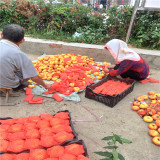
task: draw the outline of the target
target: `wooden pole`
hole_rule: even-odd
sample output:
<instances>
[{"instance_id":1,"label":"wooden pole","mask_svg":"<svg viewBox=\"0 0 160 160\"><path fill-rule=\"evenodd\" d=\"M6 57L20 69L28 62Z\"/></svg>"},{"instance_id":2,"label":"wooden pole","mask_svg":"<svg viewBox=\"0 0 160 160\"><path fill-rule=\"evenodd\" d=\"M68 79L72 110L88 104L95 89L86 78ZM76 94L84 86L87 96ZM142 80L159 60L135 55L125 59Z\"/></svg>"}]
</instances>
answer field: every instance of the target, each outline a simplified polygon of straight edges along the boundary
<instances>
[{"instance_id":1,"label":"wooden pole","mask_svg":"<svg viewBox=\"0 0 160 160\"><path fill-rule=\"evenodd\" d=\"M131 18L129 27L126 38L126 42L127 44L131 33L131 32L133 24L136 14L136 13L138 9L140 0L136 0L132 14L132 17Z\"/></svg>"}]
</instances>

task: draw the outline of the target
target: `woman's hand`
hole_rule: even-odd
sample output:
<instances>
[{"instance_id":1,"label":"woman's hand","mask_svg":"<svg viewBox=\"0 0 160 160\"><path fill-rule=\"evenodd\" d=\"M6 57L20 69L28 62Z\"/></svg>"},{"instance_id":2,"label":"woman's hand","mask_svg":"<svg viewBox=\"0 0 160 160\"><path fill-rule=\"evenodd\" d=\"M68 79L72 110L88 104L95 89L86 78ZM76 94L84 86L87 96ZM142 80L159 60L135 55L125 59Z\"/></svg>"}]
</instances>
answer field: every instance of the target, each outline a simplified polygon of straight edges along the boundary
<instances>
[{"instance_id":1,"label":"woman's hand","mask_svg":"<svg viewBox=\"0 0 160 160\"><path fill-rule=\"evenodd\" d=\"M109 73L109 70L107 66L104 66L106 67L102 70L106 73Z\"/></svg>"},{"instance_id":2,"label":"woman's hand","mask_svg":"<svg viewBox=\"0 0 160 160\"><path fill-rule=\"evenodd\" d=\"M111 65L107 67L109 68L107 69L114 69L115 65Z\"/></svg>"}]
</instances>

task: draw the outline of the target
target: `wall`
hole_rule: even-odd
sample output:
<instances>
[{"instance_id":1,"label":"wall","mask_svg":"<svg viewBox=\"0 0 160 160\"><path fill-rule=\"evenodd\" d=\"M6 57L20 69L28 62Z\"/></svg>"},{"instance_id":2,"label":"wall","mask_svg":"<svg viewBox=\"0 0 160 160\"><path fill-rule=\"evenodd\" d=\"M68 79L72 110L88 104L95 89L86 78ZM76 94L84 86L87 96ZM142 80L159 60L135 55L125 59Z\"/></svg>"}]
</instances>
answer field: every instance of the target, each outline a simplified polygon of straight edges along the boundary
<instances>
[{"instance_id":1,"label":"wall","mask_svg":"<svg viewBox=\"0 0 160 160\"><path fill-rule=\"evenodd\" d=\"M60 41L49 40L45 40L30 38L26 38L26 40L20 47L25 53L32 54L36 54L38 58L38 56L43 54L44 53L48 54L49 55L54 55L64 53L72 53L89 56L90 58L94 58L96 62L101 62L105 61L115 64L115 62L113 58L109 52L104 50L104 46L102 45L96 45L80 43L68 43ZM160 58L160 51L156 50L149 50L134 48L132 48L134 51L141 55L150 66L150 68L156 69L160 69L160 64L159 66Z\"/></svg>"}]
</instances>

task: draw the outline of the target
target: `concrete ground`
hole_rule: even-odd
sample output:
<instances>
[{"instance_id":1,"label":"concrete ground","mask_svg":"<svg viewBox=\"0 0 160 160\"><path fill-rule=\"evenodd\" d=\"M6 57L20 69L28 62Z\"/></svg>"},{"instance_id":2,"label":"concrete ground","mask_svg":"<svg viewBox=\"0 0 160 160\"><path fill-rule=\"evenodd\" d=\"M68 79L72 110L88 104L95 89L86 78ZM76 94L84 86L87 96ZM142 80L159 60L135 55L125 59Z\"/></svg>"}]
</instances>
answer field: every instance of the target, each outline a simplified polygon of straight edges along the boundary
<instances>
[{"instance_id":1,"label":"concrete ground","mask_svg":"<svg viewBox=\"0 0 160 160\"><path fill-rule=\"evenodd\" d=\"M78 135L78 139L83 139L87 148L90 160L99 160L103 158L103 157L97 155L93 152L100 151L105 151L103 147L107 145L106 141L100 140L104 137L109 136L113 133L120 135L124 138L130 139L133 143L120 145L119 146L118 152L124 156L126 160L160 160L160 148L152 143L152 138L148 134L148 124L141 119L137 113L131 110L131 102L137 97L141 95L147 94L147 92L152 90L160 93L160 83L148 83L144 84L136 83L132 92L123 99L115 106L111 108L99 102L89 99L85 98L85 92L80 93L81 102L77 103L69 101L56 102L56 101L50 98L44 98L44 104L29 104L23 101L26 96L23 91L19 91L20 95L18 98L10 97L9 102L14 102L17 104L14 106L1 106L0 113L0 117L12 117L14 118L32 116L37 116L41 114L53 114L57 112L57 111L68 110L70 111L72 120L85 120L96 121L96 119L91 113L95 114L98 119L98 122L73 122L75 130ZM152 77L160 80L160 70L151 69ZM27 55L33 60L37 59L39 55L29 54ZM85 106L91 112L89 112L81 106ZM4 100L2 97L1 101Z\"/></svg>"}]
</instances>

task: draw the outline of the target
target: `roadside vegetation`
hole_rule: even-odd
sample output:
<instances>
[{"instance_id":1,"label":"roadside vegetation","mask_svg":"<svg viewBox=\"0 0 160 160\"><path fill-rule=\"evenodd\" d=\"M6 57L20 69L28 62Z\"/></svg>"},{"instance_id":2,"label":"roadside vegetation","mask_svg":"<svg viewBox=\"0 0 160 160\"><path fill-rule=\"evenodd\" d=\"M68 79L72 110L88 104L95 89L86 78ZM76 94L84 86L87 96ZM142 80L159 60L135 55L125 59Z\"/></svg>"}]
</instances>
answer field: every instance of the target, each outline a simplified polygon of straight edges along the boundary
<instances>
[{"instance_id":1,"label":"roadside vegetation","mask_svg":"<svg viewBox=\"0 0 160 160\"><path fill-rule=\"evenodd\" d=\"M14 23L19 24L25 28L25 32L32 37L42 38L72 42L86 43L95 44L105 44L109 40L115 38L125 40L131 17L133 8L128 6L121 7L115 6L109 8L109 10L102 10L99 12L95 11L91 8L78 4L54 4L46 3L42 0L37 0L36 2L31 0L2 0L0 3L0 30L2 30L3 26L10 23ZM138 11L136 17L131 34L129 43L135 47L155 49L160 49L160 21L159 23L160 16L160 12L156 11Z\"/></svg>"}]
</instances>

